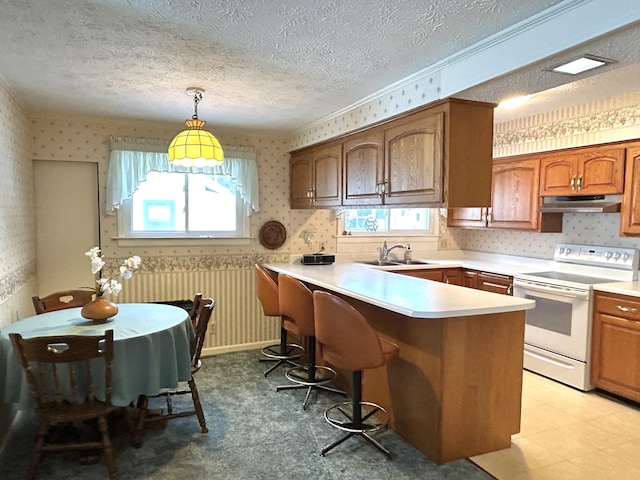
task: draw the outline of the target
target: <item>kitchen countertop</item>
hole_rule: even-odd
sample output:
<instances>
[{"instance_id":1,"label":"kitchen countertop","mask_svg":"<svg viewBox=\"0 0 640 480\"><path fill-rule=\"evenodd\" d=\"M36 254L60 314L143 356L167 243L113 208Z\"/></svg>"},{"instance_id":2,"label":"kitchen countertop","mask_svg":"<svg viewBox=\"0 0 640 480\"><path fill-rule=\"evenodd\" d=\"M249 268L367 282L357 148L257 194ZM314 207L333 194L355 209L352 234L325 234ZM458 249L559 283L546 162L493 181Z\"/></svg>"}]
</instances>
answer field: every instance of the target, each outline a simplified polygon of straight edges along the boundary
<instances>
[{"instance_id":1,"label":"kitchen countertop","mask_svg":"<svg viewBox=\"0 0 640 480\"><path fill-rule=\"evenodd\" d=\"M519 274L547 271L554 268L554 261L531 258L480 252L458 251L451 253L444 251L435 251L426 258L414 258L430 263L426 265L401 266L402 269L456 268L456 267L512 276ZM640 280L638 281L613 281L594 285L594 290L640 297ZM372 268L383 270L394 270L398 268L373 266Z\"/></svg>"},{"instance_id":2,"label":"kitchen countertop","mask_svg":"<svg viewBox=\"0 0 640 480\"><path fill-rule=\"evenodd\" d=\"M380 270L396 270L400 268L404 270L419 269L452 268L462 268L513 276L519 273L529 273L549 270L554 265L553 261L534 258L472 251L444 251L414 252L413 259L429 263L427 264L388 266L367 266ZM377 257L358 255L336 255L336 263L342 263L377 260ZM402 256L393 253L388 256L392 262ZM293 263L298 263L299 259L293 259Z\"/></svg>"},{"instance_id":3,"label":"kitchen countertop","mask_svg":"<svg viewBox=\"0 0 640 480\"><path fill-rule=\"evenodd\" d=\"M304 265L299 263L285 264L266 264L265 267L279 273L288 274L300 280L365 302L409 317L420 318L444 318L509 312L532 309L535 305L535 301L406 276L394 275L374 267L352 262L327 265ZM462 265L447 260L445 265L455 267ZM444 262L432 266L432 268L444 268ZM403 269L426 267L422 266L402 266Z\"/></svg>"},{"instance_id":4,"label":"kitchen countertop","mask_svg":"<svg viewBox=\"0 0 640 480\"><path fill-rule=\"evenodd\" d=\"M629 282L615 282L603 283L594 285L594 290L599 291L618 294L631 296L640 297L640 281L633 281Z\"/></svg>"}]
</instances>

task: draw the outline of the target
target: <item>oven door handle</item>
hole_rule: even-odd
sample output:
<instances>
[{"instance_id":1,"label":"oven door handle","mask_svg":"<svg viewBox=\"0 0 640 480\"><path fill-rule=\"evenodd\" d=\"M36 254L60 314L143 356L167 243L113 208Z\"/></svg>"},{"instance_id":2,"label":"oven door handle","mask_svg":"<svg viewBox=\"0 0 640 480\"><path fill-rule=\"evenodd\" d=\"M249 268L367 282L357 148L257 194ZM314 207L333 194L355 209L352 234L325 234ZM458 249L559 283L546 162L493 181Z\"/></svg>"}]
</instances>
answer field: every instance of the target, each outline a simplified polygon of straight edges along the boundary
<instances>
[{"instance_id":1,"label":"oven door handle","mask_svg":"<svg viewBox=\"0 0 640 480\"><path fill-rule=\"evenodd\" d=\"M590 294L588 291L570 290L558 289L541 285L536 284L532 284L528 282L521 281L514 279L513 285L521 288L525 290L534 291L553 294L563 296L575 298L588 299Z\"/></svg>"}]
</instances>

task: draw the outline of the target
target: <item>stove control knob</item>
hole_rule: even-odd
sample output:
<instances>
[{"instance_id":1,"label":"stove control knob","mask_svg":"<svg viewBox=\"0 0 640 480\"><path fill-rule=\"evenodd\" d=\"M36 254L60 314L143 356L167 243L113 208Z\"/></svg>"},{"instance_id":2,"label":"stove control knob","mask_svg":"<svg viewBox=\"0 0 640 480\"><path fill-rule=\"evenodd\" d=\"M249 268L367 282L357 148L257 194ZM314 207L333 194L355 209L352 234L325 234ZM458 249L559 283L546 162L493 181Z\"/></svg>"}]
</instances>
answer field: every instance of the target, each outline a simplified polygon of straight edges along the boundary
<instances>
[{"instance_id":1,"label":"stove control knob","mask_svg":"<svg viewBox=\"0 0 640 480\"><path fill-rule=\"evenodd\" d=\"M624 262L625 261L629 260L629 255L628 253L624 253L622 259L623 257Z\"/></svg>"},{"instance_id":2,"label":"stove control knob","mask_svg":"<svg viewBox=\"0 0 640 480\"><path fill-rule=\"evenodd\" d=\"M566 249L565 247L565 252L564 252L567 256L571 253L572 249L568 247Z\"/></svg>"},{"instance_id":3,"label":"stove control knob","mask_svg":"<svg viewBox=\"0 0 640 480\"><path fill-rule=\"evenodd\" d=\"M612 257L612 253L611 251L607 251L605 257L606 255L606 259L610 259Z\"/></svg>"},{"instance_id":4,"label":"stove control knob","mask_svg":"<svg viewBox=\"0 0 640 480\"><path fill-rule=\"evenodd\" d=\"M620 254L619 252L615 252L614 257L615 260L618 260L620 258Z\"/></svg>"},{"instance_id":5,"label":"stove control knob","mask_svg":"<svg viewBox=\"0 0 640 480\"><path fill-rule=\"evenodd\" d=\"M565 248L563 247L559 247L559 254L563 254L565 250Z\"/></svg>"}]
</instances>

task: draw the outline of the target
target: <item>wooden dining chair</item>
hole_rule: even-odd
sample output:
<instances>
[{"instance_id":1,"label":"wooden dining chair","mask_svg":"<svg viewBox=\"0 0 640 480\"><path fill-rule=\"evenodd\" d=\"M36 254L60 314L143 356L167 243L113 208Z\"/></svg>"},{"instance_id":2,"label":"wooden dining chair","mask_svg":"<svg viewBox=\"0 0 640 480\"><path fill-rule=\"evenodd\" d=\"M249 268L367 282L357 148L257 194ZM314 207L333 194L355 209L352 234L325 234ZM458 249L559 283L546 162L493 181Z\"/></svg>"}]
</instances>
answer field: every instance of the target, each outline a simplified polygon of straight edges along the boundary
<instances>
[{"instance_id":1,"label":"wooden dining chair","mask_svg":"<svg viewBox=\"0 0 640 480\"><path fill-rule=\"evenodd\" d=\"M111 404L113 348L113 329L100 336L52 336L23 339L21 335L16 333L9 334L18 362L24 370L30 387L40 425L27 479L35 478L37 468L45 453L73 450L102 450L110 479L116 478L118 474L107 425L107 416L119 408ZM49 434L53 427L96 419L101 440L88 439L66 442L55 442L55 437Z\"/></svg>"},{"instance_id":2,"label":"wooden dining chair","mask_svg":"<svg viewBox=\"0 0 640 480\"><path fill-rule=\"evenodd\" d=\"M203 293L196 293L194 297L193 303L189 311L189 315L195 332L199 309L203 306L202 305L206 303L208 299L206 298L203 299Z\"/></svg>"},{"instance_id":3,"label":"wooden dining chair","mask_svg":"<svg viewBox=\"0 0 640 480\"><path fill-rule=\"evenodd\" d=\"M187 382L187 389L166 389L154 396L141 395L138 400L139 413L135 444L137 446L141 445L141 433L146 423L155 423L159 420L167 420L194 415L198 418L202 433L208 432L204 415L194 377L201 367L200 355L205 342L207 330L215 304L213 298L200 298L195 312L194 327L195 334L190 346L191 354L191 377ZM176 412L173 407L173 396L190 394L193 402L193 409ZM166 413L152 416L148 416L149 404L149 398L166 398Z\"/></svg>"},{"instance_id":4,"label":"wooden dining chair","mask_svg":"<svg viewBox=\"0 0 640 480\"><path fill-rule=\"evenodd\" d=\"M36 314L42 314L48 312L60 310L69 308L80 307L92 301L94 293L93 290L68 290L52 293L44 297L33 296L32 299Z\"/></svg>"}]
</instances>

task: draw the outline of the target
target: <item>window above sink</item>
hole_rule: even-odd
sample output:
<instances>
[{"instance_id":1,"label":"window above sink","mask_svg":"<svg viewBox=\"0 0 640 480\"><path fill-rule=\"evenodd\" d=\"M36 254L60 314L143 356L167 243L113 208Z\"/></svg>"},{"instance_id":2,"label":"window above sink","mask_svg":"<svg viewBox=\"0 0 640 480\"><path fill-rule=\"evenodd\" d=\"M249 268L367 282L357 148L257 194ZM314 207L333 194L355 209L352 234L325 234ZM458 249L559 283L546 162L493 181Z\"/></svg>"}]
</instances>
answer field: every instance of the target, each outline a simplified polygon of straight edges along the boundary
<instances>
[{"instance_id":1,"label":"window above sink","mask_svg":"<svg viewBox=\"0 0 640 480\"><path fill-rule=\"evenodd\" d=\"M345 235L367 236L386 235L437 235L437 215L438 209L422 208L353 208L341 210L337 215L339 222L338 231Z\"/></svg>"}]
</instances>

